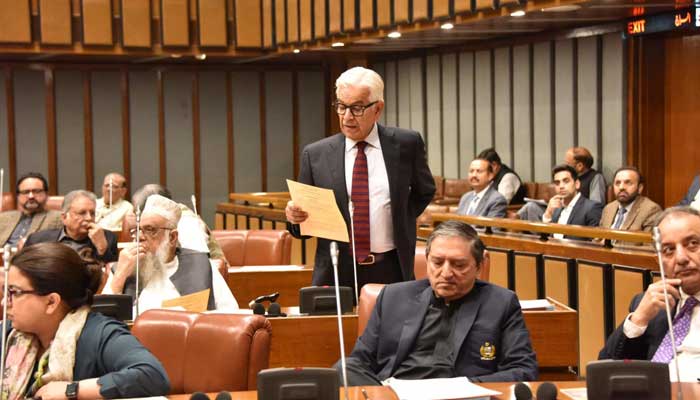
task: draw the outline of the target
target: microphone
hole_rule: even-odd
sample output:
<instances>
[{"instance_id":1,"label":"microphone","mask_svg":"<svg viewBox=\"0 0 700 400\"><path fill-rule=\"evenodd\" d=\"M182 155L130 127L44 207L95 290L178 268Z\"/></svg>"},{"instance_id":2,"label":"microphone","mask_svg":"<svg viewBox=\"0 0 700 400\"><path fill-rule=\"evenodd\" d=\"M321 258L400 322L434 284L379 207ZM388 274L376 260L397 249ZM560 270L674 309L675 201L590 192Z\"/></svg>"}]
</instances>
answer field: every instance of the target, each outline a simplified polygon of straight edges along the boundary
<instances>
[{"instance_id":1,"label":"microphone","mask_svg":"<svg viewBox=\"0 0 700 400\"><path fill-rule=\"evenodd\" d=\"M345 352L342 319L342 313L340 299L338 269L338 254L339 252L337 243L333 240L330 244L330 250L333 267L335 288L336 306L340 352L343 381L345 397L345 400L349 400L348 393L347 371Z\"/></svg>"},{"instance_id":2,"label":"microphone","mask_svg":"<svg viewBox=\"0 0 700 400\"><path fill-rule=\"evenodd\" d=\"M357 269L356 250L355 246L354 223L354 205L351 199L348 204L350 220L351 232L352 255L353 263L354 282L355 300L355 305L359 305L359 297L358 293L359 291L357 279Z\"/></svg>"},{"instance_id":3,"label":"microphone","mask_svg":"<svg viewBox=\"0 0 700 400\"><path fill-rule=\"evenodd\" d=\"M4 251L2 256L3 260L3 266L2 268L4 277L3 292L3 305L1 341L0 371L5 371L6 350L7 332L7 310L8 288L8 275L10 264L11 252L11 248L9 244L4 245ZM2 376L0 376L0 393L4 393L4 380Z\"/></svg>"},{"instance_id":4,"label":"microphone","mask_svg":"<svg viewBox=\"0 0 700 400\"><path fill-rule=\"evenodd\" d=\"M195 392L190 396L190 400L210 400L209 396L205 393L201 392ZM218 396L217 394L217 398L218 400ZM230 394L229 397L230 399Z\"/></svg>"},{"instance_id":5,"label":"microphone","mask_svg":"<svg viewBox=\"0 0 700 400\"><path fill-rule=\"evenodd\" d=\"M193 206L193 210L195 215L198 215L197 208L197 203L195 195L191 195L191 199Z\"/></svg>"},{"instance_id":6,"label":"microphone","mask_svg":"<svg viewBox=\"0 0 700 400\"><path fill-rule=\"evenodd\" d=\"M652 232L652 236L662 280L664 296L664 302L668 326L670 335L677 381L680 381L680 376L678 358L672 319L671 314L671 310L667 288L667 283L663 264L662 255L661 235L658 226L653 228ZM678 385L678 399L682 400L683 396L682 397L681 385Z\"/></svg>"},{"instance_id":7,"label":"microphone","mask_svg":"<svg viewBox=\"0 0 700 400\"><path fill-rule=\"evenodd\" d=\"M545 382L540 384L537 390L536 397L537 400L556 400L558 392L557 386L550 382Z\"/></svg>"},{"instance_id":8,"label":"microphone","mask_svg":"<svg viewBox=\"0 0 700 400\"><path fill-rule=\"evenodd\" d=\"M232 398L230 393L226 391L221 391L216 395L215 400L231 400Z\"/></svg>"},{"instance_id":9,"label":"microphone","mask_svg":"<svg viewBox=\"0 0 700 400\"><path fill-rule=\"evenodd\" d=\"M529 386L522 382L518 382L514 387L514 395L516 400L532 400L532 392Z\"/></svg>"}]
</instances>

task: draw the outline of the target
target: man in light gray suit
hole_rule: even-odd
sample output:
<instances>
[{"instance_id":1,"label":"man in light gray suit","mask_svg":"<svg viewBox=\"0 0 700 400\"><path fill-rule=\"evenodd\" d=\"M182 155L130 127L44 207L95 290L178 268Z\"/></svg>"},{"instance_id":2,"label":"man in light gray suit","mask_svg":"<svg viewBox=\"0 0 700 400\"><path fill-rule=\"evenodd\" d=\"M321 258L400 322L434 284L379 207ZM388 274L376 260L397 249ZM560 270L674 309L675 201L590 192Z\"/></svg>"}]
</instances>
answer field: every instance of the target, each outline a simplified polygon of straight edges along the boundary
<instances>
[{"instance_id":1,"label":"man in light gray suit","mask_svg":"<svg viewBox=\"0 0 700 400\"><path fill-rule=\"evenodd\" d=\"M463 195L459 203L457 214L464 215L504 218L506 214L507 206L507 202L504 196L497 191L491 184L494 174L491 164L486 159L476 159L471 162L468 179L473 190Z\"/></svg>"},{"instance_id":2,"label":"man in light gray suit","mask_svg":"<svg viewBox=\"0 0 700 400\"><path fill-rule=\"evenodd\" d=\"M16 188L18 209L0 213L0 246L7 244L15 246L30 234L42 230L62 228L60 213L56 211L45 211L45 205L48 199L48 184L44 176L38 173L31 172L19 177Z\"/></svg>"}]
</instances>

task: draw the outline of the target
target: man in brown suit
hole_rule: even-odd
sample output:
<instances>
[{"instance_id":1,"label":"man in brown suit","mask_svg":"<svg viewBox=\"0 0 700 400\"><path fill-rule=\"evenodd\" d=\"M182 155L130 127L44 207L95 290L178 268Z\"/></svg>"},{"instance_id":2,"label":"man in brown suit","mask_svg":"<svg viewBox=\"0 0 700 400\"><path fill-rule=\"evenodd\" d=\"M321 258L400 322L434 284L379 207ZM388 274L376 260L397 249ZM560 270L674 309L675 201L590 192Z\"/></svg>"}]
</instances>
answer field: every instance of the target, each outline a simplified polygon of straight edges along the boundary
<instances>
[{"instance_id":1,"label":"man in brown suit","mask_svg":"<svg viewBox=\"0 0 700 400\"><path fill-rule=\"evenodd\" d=\"M630 231L651 231L654 225L656 217L663 210L660 206L648 198L641 195L644 187L644 179L638 169L632 166L627 166L619 168L615 173L613 183L613 187L616 200L606 205L603 211L600 223L600 227L619 230Z\"/></svg>"},{"instance_id":2,"label":"man in brown suit","mask_svg":"<svg viewBox=\"0 0 700 400\"><path fill-rule=\"evenodd\" d=\"M62 227L60 212L45 210L45 205L48 199L48 185L44 176L38 173L30 172L20 177L16 185L18 209L0 213L0 246L7 244L15 246L30 234L40 230L55 229Z\"/></svg>"}]
</instances>

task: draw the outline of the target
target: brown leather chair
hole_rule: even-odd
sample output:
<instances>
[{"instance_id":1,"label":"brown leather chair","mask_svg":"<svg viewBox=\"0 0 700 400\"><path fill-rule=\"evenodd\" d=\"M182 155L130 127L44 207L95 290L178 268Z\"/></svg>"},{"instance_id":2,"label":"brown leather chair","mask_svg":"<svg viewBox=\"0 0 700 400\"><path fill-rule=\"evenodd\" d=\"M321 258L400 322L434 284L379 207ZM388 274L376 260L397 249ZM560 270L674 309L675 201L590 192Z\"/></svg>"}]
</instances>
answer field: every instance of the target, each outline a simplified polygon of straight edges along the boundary
<instances>
[{"instance_id":1,"label":"brown leather chair","mask_svg":"<svg viewBox=\"0 0 700 400\"><path fill-rule=\"evenodd\" d=\"M153 309L145 312L137 318L131 332L160 360L167 372L171 383L171 394L191 393L197 391L206 392L255 390L258 371L268 367L270 346L271 330L270 322L262 316L256 315L221 314L203 314L181 311Z\"/></svg>"},{"instance_id":2,"label":"brown leather chair","mask_svg":"<svg viewBox=\"0 0 700 400\"><path fill-rule=\"evenodd\" d=\"M64 196L49 196L45 207L48 210L61 211L64 199Z\"/></svg>"},{"instance_id":3,"label":"brown leather chair","mask_svg":"<svg viewBox=\"0 0 700 400\"><path fill-rule=\"evenodd\" d=\"M458 203L462 195L470 191L471 187L467 179L444 179L444 197L439 201L434 202L440 204L445 204L449 205Z\"/></svg>"},{"instance_id":4,"label":"brown leather chair","mask_svg":"<svg viewBox=\"0 0 700 400\"><path fill-rule=\"evenodd\" d=\"M525 197L532 198L536 198L537 194L537 183L535 182L524 182L523 184L525 188Z\"/></svg>"},{"instance_id":5,"label":"brown leather chair","mask_svg":"<svg viewBox=\"0 0 700 400\"><path fill-rule=\"evenodd\" d=\"M1 201L2 203L2 211L15 210L16 208L15 202L15 198L11 192L3 192Z\"/></svg>"},{"instance_id":6,"label":"brown leather chair","mask_svg":"<svg viewBox=\"0 0 700 400\"><path fill-rule=\"evenodd\" d=\"M553 184L546 182L548 183L537 183L537 199L543 200L547 203L556 193L556 189Z\"/></svg>"},{"instance_id":7,"label":"brown leather chair","mask_svg":"<svg viewBox=\"0 0 700 400\"><path fill-rule=\"evenodd\" d=\"M445 213L449 212L449 206L445 205L442 205L431 203L426 208L421 215L417 218L416 222L417 226L432 226L433 221L432 216L433 213Z\"/></svg>"},{"instance_id":8,"label":"brown leather chair","mask_svg":"<svg viewBox=\"0 0 700 400\"><path fill-rule=\"evenodd\" d=\"M358 337L362 335L376 303L377 298L382 289L386 285L382 284L370 283L371 284L366 284L362 287L358 307L358 332L357 330Z\"/></svg>"},{"instance_id":9,"label":"brown leather chair","mask_svg":"<svg viewBox=\"0 0 700 400\"><path fill-rule=\"evenodd\" d=\"M228 262L232 266L259 265L287 265L291 264L291 249L292 237L289 232L280 230L213 230L212 233L220 245Z\"/></svg>"},{"instance_id":10,"label":"brown leather chair","mask_svg":"<svg viewBox=\"0 0 700 400\"><path fill-rule=\"evenodd\" d=\"M419 280L427 278L427 263L425 253L426 248L424 244L416 245L414 260L414 271L415 279Z\"/></svg>"},{"instance_id":11,"label":"brown leather chair","mask_svg":"<svg viewBox=\"0 0 700 400\"><path fill-rule=\"evenodd\" d=\"M614 185L610 184L607 186L606 197L606 203L609 203L615 200L617 200L616 199L613 186Z\"/></svg>"},{"instance_id":12,"label":"brown leather chair","mask_svg":"<svg viewBox=\"0 0 700 400\"><path fill-rule=\"evenodd\" d=\"M433 175L434 180L435 182L436 190L433 199L433 201L439 200L443 198L444 194L444 178L441 176L437 176Z\"/></svg>"}]
</instances>

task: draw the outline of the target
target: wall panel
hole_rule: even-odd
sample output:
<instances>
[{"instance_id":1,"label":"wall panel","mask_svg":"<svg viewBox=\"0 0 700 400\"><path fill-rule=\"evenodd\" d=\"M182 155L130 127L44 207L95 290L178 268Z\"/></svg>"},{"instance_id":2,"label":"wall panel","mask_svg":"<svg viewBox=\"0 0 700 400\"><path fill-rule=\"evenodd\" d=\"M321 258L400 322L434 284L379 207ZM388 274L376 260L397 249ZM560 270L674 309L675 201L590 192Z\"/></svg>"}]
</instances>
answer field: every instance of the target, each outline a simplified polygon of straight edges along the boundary
<instances>
[{"instance_id":1,"label":"wall panel","mask_svg":"<svg viewBox=\"0 0 700 400\"><path fill-rule=\"evenodd\" d=\"M494 52L494 116L495 140L494 145L503 162L508 165L512 165L512 159L511 155L512 147L512 125L511 104L512 98L511 87L512 83L511 76L511 72L510 48L498 48ZM482 151L483 147L476 150Z\"/></svg>"},{"instance_id":2,"label":"wall panel","mask_svg":"<svg viewBox=\"0 0 700 400\"><path fill-rule=\"evenodd\" d=\"M192 88L193 72L175 71L163 73L165 130L167 183L175 201L191 206L191 197L194 193L194 169L193 138Z\"/></svg>"},{"instance_id":3,"label":"wall panel","mask_svg":"<svg viewBox=\"0 0 700 400\"><path fill-rule=\"evenodd\" d=\"M553 157L552 144L553 126L553 103L552 84L553 86L551 42L534 44L533 67L533 115L534 137L533 155L534 159L534 180L538 182L546 182L551 180L550 171L556 161Z\"/></svg>"},{"instance_id":4,"label":"wall panel","mask_svg":"<svg viewBox=\"0 0 700 400\"><path fill-rule=\"evenodd\" d=\"M575 98L574 87L576 78L574 75L574 43L570 40L559 40L555 42L555 108L554 112L555 118L555 130L556 134L555 143L555 158L563 160L564 155L567 149L575 145L575 127L576 123L575 116Z\"/></svg>"},{"instance_id":5,"label":"wall panel","mask_svg":"<svg viewBox=\"0 0 700 400\"><path fill-rule=\"evenodd\" d=\"M44 83L44 72L35 70L14 69L14 103L16 135L17 167L17 177L29 171L42 173L48 178L48 164L47 135L45 98L46 94Z\"/></svg>"},{"instance_id":6,"label":"wall panel","mask_svg":"<svg viewBox=\"0 0 700 400\"><path fill-rule=\"evenodd\" d=\"M95 71L91 73L92 117L92 131L94 154L94 190L101 187L105 175L113 171L124 174L121 117L120 74L116 71Z\"/></svg>"},{"instance_id":7,"label":"wall panel","mask_svg":"<svg viewBox=\"0 0 700 400\"><path fill-rule=\"evenodd\" d=\"M328 13L329 29L329 33L332 34L339 33L341 30L341 0L328 0Z\"/></svg>"},{"instance_id":8,"label":"wall panel","mask_svg":"<svg viewBox=\"0 0 700 400\"><path fill-rule=\"evenodd\" d=\"M162 31L162 41L164 46L189 46L189 9L187 0L162 0L161 7Z\"/></svg>"},{"instance_id":9,"label":"wall panel","mask_svg":"<svg viewBox=\"0 0 700 400\"><path fill-rule=\"evenodd\" d=\"M11 43L26 43L31 42L30 9L30 1L6 0L0 0L0 10L4 10L0 15L0 26L4 27L0 31L0 42Z\"/></svg>"},{"instance_id":10,"label":"wall panel","mask_svg":"<svg viewBox=\"0 0 700 400\"><path fill-rule=\"evenodd\" d=\"M261 129L260 124L260 85L258 72L253 71L232 72L233 114L234 138L234 167L236 187L236 192L245 192L260 191L262 179L260 140Z\"/></svg>"},{"instance_id":11,"label":"wall panel","mask_svg":"<svg viewBox=\"0 0 700 400\"><path fill-rule=\"evenodd\" d=\"M475 145L475 128L474 69L474 53L470 52L464 52L459 54L459 130L460 137L459 144L460 155L459 178L466 178L468 174L468 166L470 161L476 154Z\"/></svg>"},{"instance_id":12,"label":"wall panel","mask_svg":"<svg viewBox=\"0 0 700 400\"><path fill-rule=\"evenodd\" d=\"M493 92L491 51L480 51L475 53L475 73L476 131L476 146L475 150L477 153L486 148L493 146Z\"/></svg>"},{"instance_id":13,"label":"wall panel","mask_svg":"<svg viewBox=\"0 0 700 400\"><path fill-rule=\"evenodd\" d=\"M265 97L267 148L267 191L287 191L286 178L292 178L294 169L293 154L290 150L293 146L293 129L292 88L292 73L285 71L275 71L265 73Z\"/></svg>"},{"instance_id":14,"label":"wall panel","mask_svg":"<svg viewBox=\"0 0 700 400\"><path fill-rule=\"evenodd\" d=\"M226 3L225 0L197 0L198 12L199 40L200 46L226 47L227 43Z\"/></svg>"},{"instance_id":15,"label":"wall panel","mask_svg":"<svg viewBox=\"0 0 700 400\"><path fill-rule=\"evenodd\" d=\"M459 146L458 117L457 76L457 55L455 53L442 55L442 121L443 143L443 175L448 178L458 178L460 165Z\"/></svg>"},{"instance_id":16,"label":"wall panel","mask_svg":"<svg viewBox=\"0 0 700 400\"><path fill-rule=\"evenodd\" d=\"M319 114L319 110L329 109L330 105L325 103L324 94L324 84L323 73L318 71L300 71L298 74L298 88L297 92L299 108L298 110L299 120L299 143L300 159L304 146L319 140L325 136L325 124L323 118L308 118ZM336 118L334 114L330 118Z\"/></svg>"},{"instance_id":17,"label":"wall panel","mask_svg":"<svg viewBox=\"0 0 700 400\"><path fill-rule=\"evenodd\" d=\"M534 178L532 168L533 162L532 157L533 153L532 128L532 81L531 76L532 70L532 66L530 58L530 45L521 45L513 48L513 61L512 65L513 71L513 137L514 159L510 165L524 181L530 181Z\"/></svg>"},{"instance_id":18,"label":"wall panel","mask_svg":"<svg viewBox=\"0 0 700 400\"><path fill-rule=\"evenodd\" d=\"M236 0L235 4L236 26L236 47L262 47L262 42L261 9L259 1L243 0Z\"/></svg>"},{"instance_id":19,"label":"wall panel","mask_svg":"<svg viewBox=\"0 0 700 400\"><path fill-rule=\"evenodd\" d=\"M44 0L39 3L40 12L39 10L41 38L42 44L59 45L70 45L72 41L71 34L72 30L71 19L71 0Z\"/></svg>"},{"instance_id":20,"label":"wall panel","mask_svg":"<svg viewBox=\"0 0 700 400\"><path fill-rule=\"evenodd\" d=\"M299 16L299 0L287 0L287 25L288 41L293 43L300 41Z\"/></svg>"},{"instance_id":21,"label":"wall panel","mask_svg":"<svg viewBox=\"0 0 700 400\"><path fill-rule=\"evenodd\" d=\"M121 0L122 25L122 35L123 45L127 47L151 47L151 30L150 26L151 16L151 11L150 2L145 2L141 0Z\"/></svg>"},{"instance_id":22,"label":"wall panel","mask_svg":"<svg viewBox=\"0 0 700 400\"><path fill-rule=\"evenodd\" d=\"M577 41L578 59L577 89L578 123L578 141L577 145L585 147L591 151L594 156L595 161L598 162L600 157L598 150L598 140L599 136L598 125L600 116L598 114L598 101L599 97L598 88L598 37L594 37L582 38Z\"/></svg>"},{"instance_id":23,"label":"wall panel","mask_svg":"<svg viewBox=\"0 0 700 400\"><path fill-rule=\"evenodd\" d=\"M625 55L623 41L615 34L609 34L602 37L602 58L605 62L602 71L602 116L602 154L599 155L603 162L602 169L608 181L610 181L614 172L619 166L624 164L626 152L625 104L625 98L622 94L624 89L625 63L624 64Z\"/></svg>"},{"instance_id":24,"label":"wall panel","mask_svg":"<svg viewBox=\"0 0 700 400\"><path fill-rule=\"evenodd\" d=\"M0 192L9 192L13 184L12 182L9 182L10 171L9 164L9 154L8 149L9 145L8 136L7 113L7 103L4 71L0 70L0 168L4 169L4 187L0 188Z\"/></svg>"},{"instance_id":25,"label":"wall panel","mask_svg":"<svg viewBox=\"0 0 700 400\"><path fill-rule=\"evenodd\" d=\"M275 1L275 36L277 44L287 43L287 26L286 7L287 1Z\"/></svg>"},{"instance_id":26,"label":"wall panel","mask_svg":"<svg viewBox=\"0 0 700 400\"><path fill-rule=\"evenodd\" d=\"M132 193L145 184L159 182L158 131L157 73L153 71L130 71L129 76L129 95L130 137L131 169L132 173L130 185Z\"/></svg>"},{"instance_id":27,"label":"wall panel","mask_svg":"<svg viewBox=\"0 0 700 400\"><path fill-rule=\"evenodd\" d=\"M328 32L328 24L326 16L327 10L327 2L324 0L314 0L314 38L318 38L325 37Z\"/></svg>"},{"instance_id":28,"label":"wall panel","mask_svg":"<svg viewBox=\"0 0 700 400\"><path fill-rule=\"evenodd\" d=\"M299 0L300 16L300 33L301 41L309 41L312 37L313 20L312 17L312 0Z\"/></svg>"},{"instance_id":29,"label":"wall panel","mask_svg":"<svg viewBox=\"0 0 700 400\"><path fill-rule=\"evenodd\" d=\"M387 125L386 118L386 108L389 102L387 98L386 82L387 78L386 73L386 64L382 62L383 63L375 63L372 67L382 78L385 83L384 97L385 99L385 109L380 117L379 122L380 124Z\"/></svg>"},{"instance_id":30,"label":"wall panel","mask_svg":"<svg viewBox=\"0 0 700 400\"><path fill-rule=\"evenodd\" d=\"M227 137L226 73L222 71L199 72L200 125L201 185L200 213L207 223L213 226L216 203L228 201L228 174L232 172L227 170L228 142Z\"/></svg>"},{"instance_id":31,"label":"wall panel","mask_svg":"<svg viewBox=\"0 0 700 400\"><path fill-rule=\"evenodd\" d=\"M397 61L398 75L397 85L398 94L397 98L398 108L397 112L398 114L397 126L408 129L411 125L411 116L412 112L410 104L411 102L411 80L410 76L411 58Z\"/></svg>"},{"instance_id":32,"label":"wall panel","mask_svg":"<svg viewBox=\"0 0 700 400\"><path fill-rule=\"evenodd\" d=\"M58 182L57 193L64 194L72 190L85 187L85 174L82 168L66 168L70 165L85 166L85 147L83 117L82 74L78 71L69 70L65 71L58 70L55 74L56 121L57 141L57 160L59 167L57 172Z\"/></svg>"},{"instance_id":33,"label":"wall panel","mask_svg":"<svg viewBox=\"0 0 700 400\"><path fill-rule=\"evenodd\" d=\"M439 55L427 56L426 65L426 88L427 130L426 135L428 163L431 170L434 175L443 175L443 155L442 132L441 110L440 59Z\"/></svg>"},{"instance_id":34,"label":"wall panel","mask_svg":"<svg viewBox=\"0 0 700 400\"><path fill-rule=\"evenodd\" d=\"M85 44L100 45L110 45L113 43L112 24L112 5L110 0L82 0L83 40Z\"/></svg>"},{"instance_id":35,"label":"wall panel","mask_svg":"<svg viewBox=\"0 0 700 400\"><path fill-rule=\"evenodd\" d=\"M410 70L409 76L410 84L409 82L410 114L410 128L419 132L425 137L424 108L424 78L422 62L422 58L413 58L409 60Z\"/></svg>"},{"instance_id":36,"label":"wall panel","mask_svg":"<svg viewBox=\"0 0 700 400\"><path fill-rule=\"evenodd\" d=\"M391 7L392 3L391 0L376 0L376 11L377 27L385 27L391 25Z\"/></svg>"},{"instance_id":37,"label":"wall panel","mask_svg":"<svg viewBox=\"0 0 700 400\"><path fill-rule=\"evenodd\" d=\"M398 97L397 92L398 88L397 75L397 62L387 62L385 65L385 73L384 77L385 89L385 107L384 112L386 119L386 125L391 126L397 126L398 122L397 119Z\"/></svg>"},{"instance_id":38,"label":"wall panel","mask_svg":"<svg viewBox=\"0 0 700 400\"><path fill-rule=\"evenodd\" d=\"M409 18L410 4L409 0L393 0L394 10L394 23L400 23L407 22ZM387 0L378 0L381 1L389 1Z\"/></svg>"}]
</instances>

